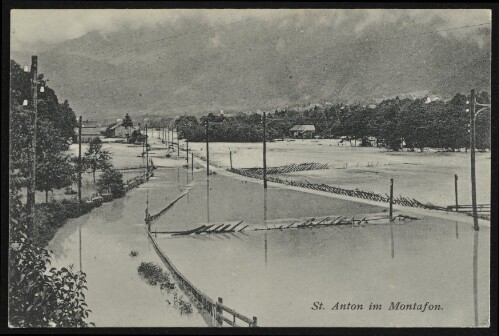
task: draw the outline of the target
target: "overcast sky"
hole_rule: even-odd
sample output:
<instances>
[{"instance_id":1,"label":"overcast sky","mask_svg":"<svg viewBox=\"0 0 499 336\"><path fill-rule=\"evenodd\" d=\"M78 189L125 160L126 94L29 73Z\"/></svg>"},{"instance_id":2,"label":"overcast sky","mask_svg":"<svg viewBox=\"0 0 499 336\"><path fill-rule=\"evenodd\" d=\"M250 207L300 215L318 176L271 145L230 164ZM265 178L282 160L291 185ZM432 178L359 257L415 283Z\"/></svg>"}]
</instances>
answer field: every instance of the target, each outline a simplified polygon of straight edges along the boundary
<instances>
[{"instance_id":1,"label":"overcast sky","mask_svg":"<svg viewBox=\"0 0 499 336\"><path fill-rule=\"evenodd\" d=\"M104 33L113 32L125 27L130 28L136 28L156 25L167 22L173 22L181 17L201 15L214 24L225 23L241 20L247 17L257 17L264 20L276 20L280 17L305 11L312 13L316 13L319 19L328 25L328 17L336 16L335 24L342 21L337 18L348 20L350 14L362 14L363 19L358 22L356 30L361 30L370 23L383 20L396 20L402 14L408 14L420 21L436 22L435 17L439 18L439 28L447 28L491 22L491 10L432 10L397 10L375 9L352 10L334 9L305 10L299 9L237 9L152 9L86 10L21 10L17 9L11 11L11 49L16 50L35 48L41 44L52 44L79 37L91 31L98 31Z\"/></svg>"}]
</instances>

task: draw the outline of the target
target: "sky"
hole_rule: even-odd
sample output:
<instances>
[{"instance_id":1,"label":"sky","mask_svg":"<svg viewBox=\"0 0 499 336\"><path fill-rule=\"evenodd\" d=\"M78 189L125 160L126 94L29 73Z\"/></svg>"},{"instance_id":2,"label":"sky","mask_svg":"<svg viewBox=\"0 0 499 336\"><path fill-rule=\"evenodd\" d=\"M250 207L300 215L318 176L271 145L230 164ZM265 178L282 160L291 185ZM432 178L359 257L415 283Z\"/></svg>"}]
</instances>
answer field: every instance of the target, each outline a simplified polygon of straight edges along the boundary
<instances>
[{"instance_id":1,"label":"sky","mask_svg":"<svg viewBox=\"0 0 499 336\"><path fill-rule=\"evenodd\" d=\"M325 25L329 24L333 15L336 19L334 24L341 24L342 20L348 20L351 16L360 17L354 31L359 32L371 23L385 21L395 21L403 14L408 14L419 22L426 21L430 24L438 22L440 29L491 22L491 10L473 9L427 9L396 10L378 9L250 9L105 9L74 10L70 9L58 10L47 9L35 10L16 9L11 11L11 50L18 50L35 49L41 45L49 45L77 38L91 31L97 31L103 34L114 32L126 27L131 29L158 25L169 22L174 22L180 18L201 16L214 25L228 23L245 19L256 18L260 20L277 20L292 13L316 13L319 21Z\"/></svg>"}]
</instances>

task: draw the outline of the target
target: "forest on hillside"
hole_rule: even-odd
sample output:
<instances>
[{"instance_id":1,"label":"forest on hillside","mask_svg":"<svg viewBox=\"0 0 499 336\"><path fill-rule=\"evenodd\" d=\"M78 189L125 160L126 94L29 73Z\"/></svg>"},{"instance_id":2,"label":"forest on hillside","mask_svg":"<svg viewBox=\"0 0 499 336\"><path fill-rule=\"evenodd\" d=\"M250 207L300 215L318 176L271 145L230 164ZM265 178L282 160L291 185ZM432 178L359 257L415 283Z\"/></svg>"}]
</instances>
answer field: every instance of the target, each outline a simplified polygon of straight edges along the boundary
<instances>
[{"instance_id":1,"label":"forest on hillside","mask_svg":"<svg viewBox=\"0 0 499 336\"><path fill-rule=\"evenodd\" d=\"M345 137L352 140L356 145L385 147L394 150L406 149L423 151L426 147L452 151L469 147L469 106L466 102L471 98L462 94L456 94L450 101L435 100L429 103L425 97L415 99L405 98L387 99L376 105L356 105L338 104L312 107L302 110L287 108L267 112L267 140L290 137L290 128L297 124L313 124L316 129L316 135L322 138L334 138ZM261 141L263 137L262 113L238 113L228 116L211 114L198 118L194 116L181 116L175 119L168 117L149 117L151 127L173 127L178 129L180 137L192 142L205 141L206 137L205 122L209 121L208 133L210 141L225 142L252 142ZM490 110L485 110L476 117L476 147L481 150L490 149L491 143L491 117ZM490 103L490 95L486 92L480 92L477 96L477 100L482 103ZM376 138L375 143L366 140Z\"/></svg>"}]
</instances>

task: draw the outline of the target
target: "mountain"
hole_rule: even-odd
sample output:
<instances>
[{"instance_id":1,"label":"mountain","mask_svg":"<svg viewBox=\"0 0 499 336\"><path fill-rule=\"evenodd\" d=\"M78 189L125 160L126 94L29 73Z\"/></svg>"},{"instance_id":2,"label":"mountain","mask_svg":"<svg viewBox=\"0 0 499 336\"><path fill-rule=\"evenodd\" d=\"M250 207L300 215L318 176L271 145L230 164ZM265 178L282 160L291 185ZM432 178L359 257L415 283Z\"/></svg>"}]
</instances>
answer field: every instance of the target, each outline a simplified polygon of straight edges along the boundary
<instances>
[{"instance_id":1,"label":"mountain","mask_svg":"<svg viewBox=\"0 0 499 336\"><path fill-rule=\"evenodd\" d=\"M190 114L201 115L211 111L242 111L274 108L296 104L308 104L321 101L340 102L370 102L399 95L412 95L421 96L430 93L449 98L458 92L468 92L472 88L490 91L490 26L482 26L459 29L448 29L449 24L435 19L419 21L412 16L402 15L395 20L368 20L361 14L355 12L346 19L337 15L319 16L305 13L282 16L275 20L249 16L235 22L215 24L201 17L185 17L172 22L137 28L124 27L108 32L92 31L78 38L43 47L39 54L39 72L45 75L61 100L68 99L76 113L90 119L115 119L129 113L131 117L144 114L171 115ZM11 58L21 64L29 64L31 52L11 51Z\"/></svg>"}]
</instances>

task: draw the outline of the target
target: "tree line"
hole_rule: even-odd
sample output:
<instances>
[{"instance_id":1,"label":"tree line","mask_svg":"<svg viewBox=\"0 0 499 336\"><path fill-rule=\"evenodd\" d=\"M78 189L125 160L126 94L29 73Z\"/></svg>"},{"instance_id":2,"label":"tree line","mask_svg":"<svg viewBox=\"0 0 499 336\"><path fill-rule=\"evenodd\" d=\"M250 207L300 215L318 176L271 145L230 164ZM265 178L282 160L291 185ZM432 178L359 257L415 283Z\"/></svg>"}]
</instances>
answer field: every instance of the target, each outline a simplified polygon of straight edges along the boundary
<instances>
[{"instance_id":1,"label":"tree line","mask_svg":"<svg viewBox=\"0 0 499 336\"><path fill-rule=\"evenodd\" d=\"M9 309L9 323L15 327L86 327L94 324L87 321L90 312L85 301L86 280L85 273L73 271L72 267L50 268L51 254L44 247L48 240L48 232L52 233L70 216L76 217L85 207L85 203L55 202L48 204L35 204L35 227L28 231L26 205L22 201L22 194L29 182L32 157L31 148L35 130L34 119L35 115L31 99L32 78L30 73L25 72L14 60L10 62L10 86L9 201L9 264L8 275ZM79 171L89 168L93 171L110 167L110 154L101 149L100 139L93 141L85 153L82 165L74 155L67 154L70 144L76 140L75 129L78 125L75 114L67 101L60 103L54 90L47 86L47 81L41 73L37 79L36 160L36 190L45 192L47 203L49 190L64 188L73 184ZM109 189L109 185L96 184L100 187Z\"/></svg>"},{"instance_id":2,"label":"tree line","mask_svg":"<svg viewBox=\"0 0 499 336\"><path fill-rule=\"evenodd\" d=\"M426 98L401 98L386 99L375 105L351 104L335 104L316 106L300 110L291 108L279 109L267 113L267 140L290 137L290 128L297 124L313 124L316 129L316 135L322 138L338 138L342 136L351 139L360 140L357 145L386 147L392 150L399 150L403 148L423 151L426 147L452 151L469 147L469 112L465 111L470 107L466 103L471 97L458 93L448 101L439 100L428 102ZM211 113L198 119L194 116L181 116L175 119L170 117L151 117L150 127L173 127L178 129L180 137L194 142L206 140L206 121L209 121L208 134L211 141L230 142L255 142L263 140L263 130L262 115L257 113L249 114L237 113L228 117ZM481 150L490 149L491 143L490 133L491 125L490 111L484 111L476 118L476 147ZM490 98L488 92L480 92L476 98L483 103L490 103Z\"/></svg>"}]
</instances>

